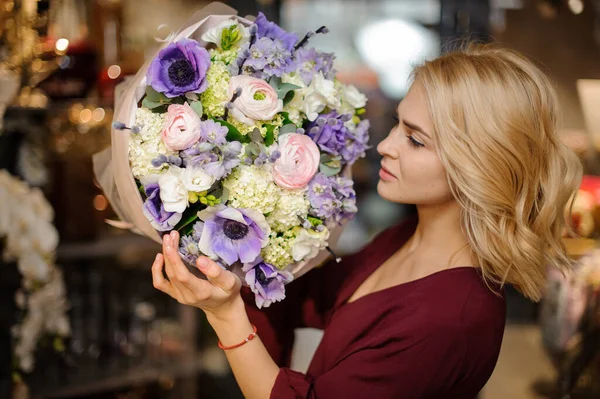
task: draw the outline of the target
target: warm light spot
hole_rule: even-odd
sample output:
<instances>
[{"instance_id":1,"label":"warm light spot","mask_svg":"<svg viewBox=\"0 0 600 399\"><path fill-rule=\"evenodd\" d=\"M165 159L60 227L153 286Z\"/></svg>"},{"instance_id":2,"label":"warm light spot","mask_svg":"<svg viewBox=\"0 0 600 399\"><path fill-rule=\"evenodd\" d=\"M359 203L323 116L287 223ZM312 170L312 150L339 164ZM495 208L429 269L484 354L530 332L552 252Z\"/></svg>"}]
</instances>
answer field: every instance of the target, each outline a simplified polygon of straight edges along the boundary
<instances>
[{"instance_id":1,"label":"warm light spot","mask_svg":"<svg viewBox=\"0 0 600 399\"><path fill-rule=\"evenodd\" d=\"M69 45L69 40L65 38L61 38L56 41L55 46L56 50L60 52L65 52L67 49Z\"/></svg>"},{"instance_id":2,"label":"warm light spot","mask_svg":"<svg viewBox=\"0 0 600 399\"><path fill-rule=\"evenodd\" d=\"M93 205L95 209L99 211L103 211L107 208L108 204L107 200L103 195L99 194L94 197L93 201Z\"/></svg>"},{"instance_id":3,"label":"warm light spot","mask_svg":"<svg viewBox=\"0 0 600 399\"><path fill-rule=\"evenodd\" d=\"M102 108L96 108L93 112L93 118L95 122L100 122L104 119L105 115L105 110Z\"/></svg>"},{"instance_id":4,"label":"warm light spot","mask_svg":"<svg viewBox=\"0 0 600 399\"><path fill-rule=\"evenodd\" d=\"M86 108L81 111L79 116L80 122L85 123L87 123L91 121L92 117L92 112L90 109Z\"/></svg>"},{"instance_id":5,"label":"warm light spot","mask_svg":"<svg viewBox=\"0 0 600 399\"><path fill-rule=\"evenodd\" d=\"M116 65L113 65L109 67L107 72L110 79L117 79L120 75L121 74L121 70L120 66Z\"/></svg>"}]
</instances>

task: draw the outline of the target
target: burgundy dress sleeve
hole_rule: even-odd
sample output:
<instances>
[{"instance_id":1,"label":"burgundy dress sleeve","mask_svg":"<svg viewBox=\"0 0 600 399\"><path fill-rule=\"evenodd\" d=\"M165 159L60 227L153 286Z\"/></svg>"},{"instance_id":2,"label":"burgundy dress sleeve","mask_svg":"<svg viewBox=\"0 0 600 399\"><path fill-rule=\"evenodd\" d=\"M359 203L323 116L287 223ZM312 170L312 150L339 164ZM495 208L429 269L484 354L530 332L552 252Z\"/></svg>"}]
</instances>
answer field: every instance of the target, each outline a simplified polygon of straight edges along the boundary
<instances>
[{"instance_id":1,"label":"burgundy dress sleeve","mask_svg":"<svg viewBox=\"0 0 600 399\"><path fill-rule=\"evenodd\" d=\"M430 335L419 337L417 342L391 340L382 335L380 341L349 354L328 371L315 378L293 371L288 368L281 368L271 394L272 399L333 399L342 398L365 399L412 399L434 397L429 390L433 379L445 381L457 380L460 368L446 368L443 364L460 364L465 353L465 339L459 330L450 325L436 327Z\"/></svg>"}]
</instances>

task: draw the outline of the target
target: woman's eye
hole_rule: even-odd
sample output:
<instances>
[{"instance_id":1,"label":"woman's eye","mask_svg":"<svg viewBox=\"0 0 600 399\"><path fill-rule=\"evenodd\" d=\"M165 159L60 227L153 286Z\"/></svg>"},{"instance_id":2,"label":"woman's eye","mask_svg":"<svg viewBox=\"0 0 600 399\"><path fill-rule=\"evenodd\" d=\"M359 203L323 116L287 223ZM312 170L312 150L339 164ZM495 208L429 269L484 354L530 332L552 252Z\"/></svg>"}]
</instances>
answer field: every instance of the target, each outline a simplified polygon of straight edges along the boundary
<instances>
[{"instance_id":1,"label":"woman's eye","mask_svg":"<svg viewBox=\"0 0 600 399\"><path fill-rule=\"evenodd\" d=\"M411 135L407 135L407 137L411 145L416 148L424 147L424 144L418 141Z\"/></svg>"}]
</instances>

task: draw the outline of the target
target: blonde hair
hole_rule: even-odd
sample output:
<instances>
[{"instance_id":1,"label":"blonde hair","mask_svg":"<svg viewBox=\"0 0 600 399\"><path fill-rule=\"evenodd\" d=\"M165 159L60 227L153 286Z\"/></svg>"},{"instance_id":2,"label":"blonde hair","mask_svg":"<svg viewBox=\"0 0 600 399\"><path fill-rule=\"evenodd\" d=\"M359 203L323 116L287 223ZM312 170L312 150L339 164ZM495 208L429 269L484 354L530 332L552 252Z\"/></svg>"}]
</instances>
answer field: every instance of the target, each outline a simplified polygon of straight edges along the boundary
<instances>
[{"instance_id":1,"label":"blonde hair","mask_svg":"<svg viewBox=\"0 0 600 399\"><path fill-rule=\"evenodd\" d=\"M575 154L560 142L558 134L558 102L551 82L534 64L518 53L506 49L477 44L444 55L415 68L414 79L424 86L434 127L434 135L440 159L446 169L452 193L462 208L462 226L487 283L503 285L508 282L530 299L539 300L542 294L547 266L553 266L565 271L571 266L561 242L561 235L566 224L565 211L576 191L581 179L582 167Z\"/></svg>"}]
</instances>

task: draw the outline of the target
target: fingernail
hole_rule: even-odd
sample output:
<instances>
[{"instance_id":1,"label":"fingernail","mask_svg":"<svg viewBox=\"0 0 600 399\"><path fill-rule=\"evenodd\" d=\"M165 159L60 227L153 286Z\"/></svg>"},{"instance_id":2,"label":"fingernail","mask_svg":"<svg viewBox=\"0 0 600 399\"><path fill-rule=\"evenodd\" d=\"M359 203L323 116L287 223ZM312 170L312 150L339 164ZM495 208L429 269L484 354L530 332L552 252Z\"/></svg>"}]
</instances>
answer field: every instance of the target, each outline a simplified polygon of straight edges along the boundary
<instances>
[{"instance_id":1,"label":"fingernail","mask_svg":"<svg viewBox=\"0 0 600 399\"><path fill-rule=\"evenodd\" d=\"M176 238L176 231L171 231L170 235L171 235L172 238Z\"/></svg>"}]
</instances>

